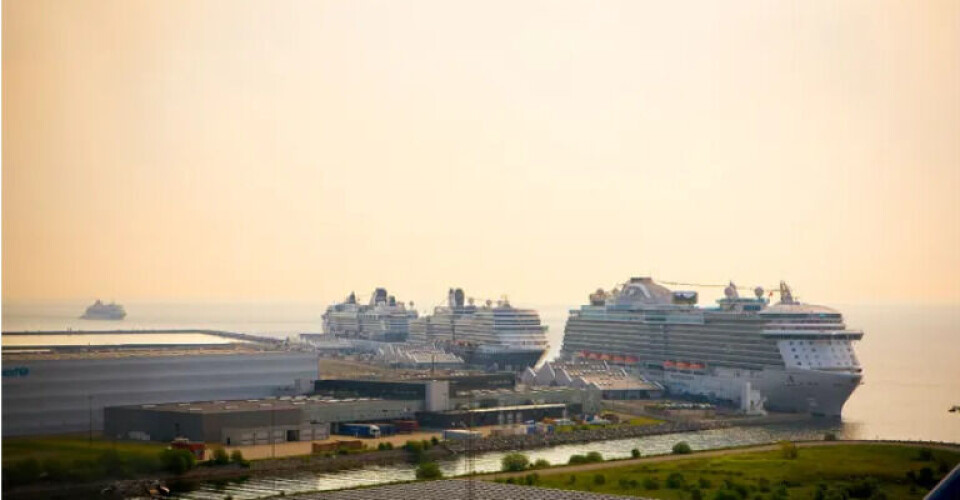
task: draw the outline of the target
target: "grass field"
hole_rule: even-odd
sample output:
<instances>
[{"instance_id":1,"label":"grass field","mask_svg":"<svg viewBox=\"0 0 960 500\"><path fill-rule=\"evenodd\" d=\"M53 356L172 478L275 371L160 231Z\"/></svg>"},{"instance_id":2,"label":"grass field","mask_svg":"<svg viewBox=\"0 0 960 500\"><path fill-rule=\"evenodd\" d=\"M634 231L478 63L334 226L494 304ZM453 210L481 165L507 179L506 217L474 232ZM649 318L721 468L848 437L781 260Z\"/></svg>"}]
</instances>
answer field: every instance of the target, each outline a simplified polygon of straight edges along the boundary
<instances>
[{"instance_id":1,"label":"grass field","mask_svg":"<svg viewBox=\"0 0 960 500\"><path fill-rule=\"evenodd\" d=\"M116 442L107 441L95 436L91 442L87 435L61 435L59 436L22 437L3 438L2 443L2 462L6 464L32 458L41 461L48 459L55 459L69 463L76 460L95 460L106 450L115 450L123 456L134 457L138 456L154 458L167 446L161 443L120 441Z\"/></svg>"},{"instance_id":2,"label":"grass field","mask_svg":"<svg viewBox=\"0 0 960 500\"><path fill-rule=\"evenodd\" d=\"M702 499L813 499L854 498L921 499L929 488L960 461L960 453L942 450L925 450L910 446L858 444L838 446L798 448L796 458L786 458L782 451L753 452L706 458L699 458L622 466L577 473L554 473L539 471L539 478L516 478L516 480L551 488L570 489L673 500Z\"/></svg>"}]
</instances>

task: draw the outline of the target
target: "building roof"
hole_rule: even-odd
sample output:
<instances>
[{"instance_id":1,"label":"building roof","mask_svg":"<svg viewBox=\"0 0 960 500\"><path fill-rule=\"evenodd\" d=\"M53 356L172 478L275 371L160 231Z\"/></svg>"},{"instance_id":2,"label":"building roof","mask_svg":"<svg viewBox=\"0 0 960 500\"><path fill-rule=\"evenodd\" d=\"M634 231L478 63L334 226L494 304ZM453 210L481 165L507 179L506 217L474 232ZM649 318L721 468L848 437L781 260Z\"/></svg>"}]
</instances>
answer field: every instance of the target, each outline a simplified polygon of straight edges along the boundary
<instances>
[{"instance_id":1,"label":"building roof","mask_svg":"<svg viewBox=\"0 0 960 500\"><path fill-rule=\"evenodd\" d=\"M289 410L338 404L358 404L378 402L383 400L376 398L336 399L316 397L305 397L299 396L292 398L285 397L276 399L225 400L192 402L132 405L116 407L127 409L137 409L160 412L199 413L218 413Z\"/></svg>"},{"instance_id":2,"label":"building roof","mask_svg":"<svg viewBox=\"0 0 960 500\"><path fill-rule=\"evenodd\" d=\"M479 480L471 481L460 479L406 483L366 488L315 493L290 497L299 500L389 500L414 498L420 500L464 500L468 498L479 500L528 499L533 500L623 500L629 498L638 499L634 496L628 497L615 495L514 485Z\"/></svg>"}]
</instances>

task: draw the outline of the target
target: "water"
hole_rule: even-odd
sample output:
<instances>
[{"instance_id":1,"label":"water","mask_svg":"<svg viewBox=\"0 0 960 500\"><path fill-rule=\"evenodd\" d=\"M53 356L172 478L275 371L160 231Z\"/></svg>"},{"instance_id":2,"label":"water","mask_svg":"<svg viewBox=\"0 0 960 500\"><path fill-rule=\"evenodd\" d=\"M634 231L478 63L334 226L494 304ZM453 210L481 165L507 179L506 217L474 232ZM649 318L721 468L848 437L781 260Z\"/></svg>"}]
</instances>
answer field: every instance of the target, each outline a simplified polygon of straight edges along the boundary
<instances>
[{"instance_id":1,"label":"water","mask_svg":"<svg viewBox=\"0 0 960 500\"><path fill-rule=\"evenodd\" d=\"M132 334L115 333L109 334L94 334L74 333L72 334L17 335L4 335L2 339L2 347L37 347L58 346L62 347L93 346L144 345L204 345L237 343L245 341L203 333L166 333Z\"/></svg>"}]
</instances>

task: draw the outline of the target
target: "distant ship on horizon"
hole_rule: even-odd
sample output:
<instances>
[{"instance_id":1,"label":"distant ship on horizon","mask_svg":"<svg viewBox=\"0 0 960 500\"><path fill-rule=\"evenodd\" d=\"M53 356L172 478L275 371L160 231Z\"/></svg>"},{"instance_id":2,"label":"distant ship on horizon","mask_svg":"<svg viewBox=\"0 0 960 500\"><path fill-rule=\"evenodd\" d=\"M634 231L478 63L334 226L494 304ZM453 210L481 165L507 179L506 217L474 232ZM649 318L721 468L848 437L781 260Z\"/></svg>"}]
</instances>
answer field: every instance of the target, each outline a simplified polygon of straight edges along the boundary
<instances>
[{"instance_id":1,"label":"distant ship on horizon","mask_svg":"<svg viewBox=\"0 0 960 500\"><path fill-rule=\"evenodd\" d=\"M98 298L94 304L90 305L79 319L94 320L121 320L125 318L126 314L125 310L123 306L115 303L105 304Z\"/></svg>"}]
</instances>

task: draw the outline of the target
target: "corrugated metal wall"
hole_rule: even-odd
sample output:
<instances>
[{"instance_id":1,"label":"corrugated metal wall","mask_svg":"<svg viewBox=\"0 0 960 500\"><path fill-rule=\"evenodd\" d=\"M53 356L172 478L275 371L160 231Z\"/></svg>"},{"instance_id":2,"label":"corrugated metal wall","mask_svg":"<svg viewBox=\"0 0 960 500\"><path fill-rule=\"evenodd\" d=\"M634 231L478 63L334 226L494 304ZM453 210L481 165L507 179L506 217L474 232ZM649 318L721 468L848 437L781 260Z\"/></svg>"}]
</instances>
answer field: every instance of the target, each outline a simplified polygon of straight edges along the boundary
<instances>
[{"instance_id":1,"label":"corrugated metal wall","mask_svg":"<svg viewBox=\"0 0 960 500\"><path fill-rule=\"evenodd\" d=\"M318 365L315 353L283 353L166 356L95 359L4 361L2 422L4 436L13 435L88 431L91 424L96 431L103 427L103 407L167 402L261 398L276 395L281 388L292 386L297 378L314 379L318 378ZM7 377L8 368L23 368L13 372Z\"/></svg>"}]
</instances>

